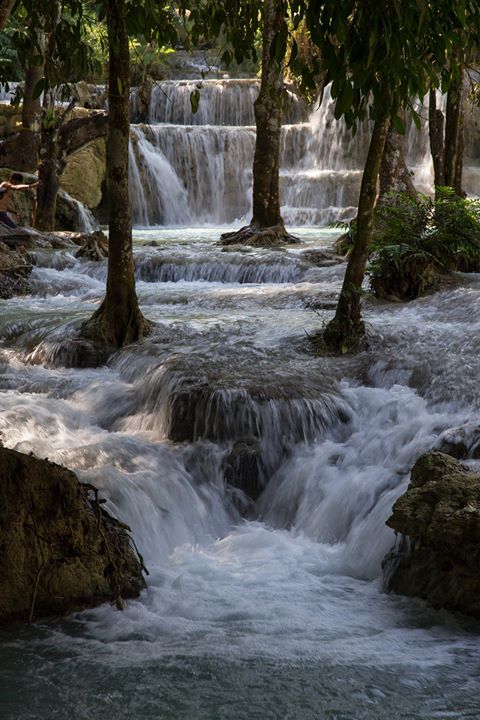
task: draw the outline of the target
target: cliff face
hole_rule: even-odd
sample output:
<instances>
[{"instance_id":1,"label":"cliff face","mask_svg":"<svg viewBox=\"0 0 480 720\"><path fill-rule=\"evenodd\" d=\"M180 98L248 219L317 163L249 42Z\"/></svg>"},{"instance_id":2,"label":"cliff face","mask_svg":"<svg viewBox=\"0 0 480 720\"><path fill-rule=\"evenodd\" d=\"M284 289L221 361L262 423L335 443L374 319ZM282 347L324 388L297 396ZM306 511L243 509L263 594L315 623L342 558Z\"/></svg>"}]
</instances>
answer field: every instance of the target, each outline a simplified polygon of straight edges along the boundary
<instances>
[{"instance_id":1,"label":"cliff face","mask_svg":"<svg viewBox=\"0 0 480 720\"><path fill-rule=\"evenodd\" d=\"M428 600L435 607L458 611L480 618L480 476L463 465L454 458L434 451L423 456L416 462L411 474L411 483L406 492L395 504L387 524L402 535L396 546L386 557L383 564L385 586L386 590L410 596L417 596Z\"/></svg>"},{"instance_id":2,"label":"cliff face","mask_svg":"<svg viewBox=\"0 0 480 720\"><path fill-rule=\"evenodd\" d=\"M15 621L27 621L46 616L60 615L94 606L106 601L115 601L118 607L123 606L123 598L136 597L145 586L141 561L132 549L127 527L103 511L96 489L80 483L74 473L56 464L0 447L0 623Z\"/></svg>"}]
</instances>

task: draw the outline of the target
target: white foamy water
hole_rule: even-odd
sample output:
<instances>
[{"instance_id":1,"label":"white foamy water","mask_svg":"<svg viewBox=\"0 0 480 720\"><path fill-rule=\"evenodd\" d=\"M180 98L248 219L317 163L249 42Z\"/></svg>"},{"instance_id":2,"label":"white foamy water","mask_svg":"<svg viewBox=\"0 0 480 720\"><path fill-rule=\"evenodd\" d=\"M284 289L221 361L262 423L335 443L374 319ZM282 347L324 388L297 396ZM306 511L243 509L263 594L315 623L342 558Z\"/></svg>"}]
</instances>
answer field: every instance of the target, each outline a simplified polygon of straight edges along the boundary
<instances>
[{"instance_id":1,"label":"white foamy water","mask_svg":"<svg viewBox=\"0 0 480 720\"><path fill-rule=\"evenodd\" d=\"M252 170L255 136L253 103L258 91L258 79L231 80L217 79L201 82L201 98L197 113L192 113L190 98L198 83L194 81L167 81L154 84L150 101L149 124L132 126L131 167L131 192L134 220L139 225L183 226L192 223L244 223L250 220L251 210ZM335 120L333 99L327 86L321 105L310 113L296 95L290 92L286 105L285 123L281 134L280 193L283 218L288 225L323 225L337 221L347 221L355 216L362 171L370 140L371 122L360 123L355 137L342 120ZM428 139L428 105L418 105L423 127L419 131L408 117L405 144L406 161L418 191L432 193L433 172ZM467 114L464 184L467 193L478 194L478 133L475 112L471 107Z\"/></svg>"},{"instance_id":2,"label":"white foamy water","mask_svg":"<svg viewBox=\"0 0 480 720\"><path fill-rule=\"evenodd\" d=\"M95 308L104 291L106 264L77 260L66 252L39 254L31 297L3 301L0 325L0 428L3 444L65 464L100 489L110 511L128 523L150 571L147 589L120 614L108 605L67 619L4 632L0 649L0 715L10 720L204 718L374 718L472 718L480 716L477 625L470 621L432 610L423 602L381 594L380 563L395 539L385 523L394 501L406 487L411 466L448 429L479 422L477 323L480 286L477 275L465 279L466 285L405 305L366 304L366 319L376 338L372 351L355 359L314 358L305 337L330 316L345 266L311 267L297 248L283 252L224 253L215 244L220 228L139 231L135 265L143 311L158 323L154 336L112 358L107 367L81 370L64 367L56 346ZM263 491L256 505L226 483L225 463L235 441L257 442ZM309 248L329 246L334 233L297 229Z\"/></svg>"}]
</instances>

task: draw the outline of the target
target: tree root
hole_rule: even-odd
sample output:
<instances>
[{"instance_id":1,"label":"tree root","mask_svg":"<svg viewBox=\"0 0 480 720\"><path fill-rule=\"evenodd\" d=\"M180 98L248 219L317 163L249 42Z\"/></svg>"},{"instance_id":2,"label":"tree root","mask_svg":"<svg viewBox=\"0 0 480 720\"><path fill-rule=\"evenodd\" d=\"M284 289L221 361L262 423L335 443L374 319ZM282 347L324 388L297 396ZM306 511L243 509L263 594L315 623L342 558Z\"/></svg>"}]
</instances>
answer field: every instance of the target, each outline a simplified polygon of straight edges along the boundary
<instances>
[{"instance_id":1,"label":"tree root","mask_svg":"<svg viewBox=\"0 0 480 720\"><path fill-rule=\"evenodd\" d=\"M336 355L355 354L369 348L369 342L364 323L362 322L357 328L349 327L348 328L341 325L334 319L319 331L308 337L316 353L320 355Z\"/></svg>"},{"instance_id":2,"label":"tree root","mask_svg":"<svg viewBox=\"0 0 480 720\"><path fill-rule=\"evenodd\" d=\"M239 229L239 230L222 234L220 239L219 244L224 246L239 245L249 245L255 247L263 247L267 248L274 247L281 247L285 245L297 244L301 243L300 239L288 233L282 224L264 228L260 228L252 224L250 224Z\"/></svg>"}]
</instances>

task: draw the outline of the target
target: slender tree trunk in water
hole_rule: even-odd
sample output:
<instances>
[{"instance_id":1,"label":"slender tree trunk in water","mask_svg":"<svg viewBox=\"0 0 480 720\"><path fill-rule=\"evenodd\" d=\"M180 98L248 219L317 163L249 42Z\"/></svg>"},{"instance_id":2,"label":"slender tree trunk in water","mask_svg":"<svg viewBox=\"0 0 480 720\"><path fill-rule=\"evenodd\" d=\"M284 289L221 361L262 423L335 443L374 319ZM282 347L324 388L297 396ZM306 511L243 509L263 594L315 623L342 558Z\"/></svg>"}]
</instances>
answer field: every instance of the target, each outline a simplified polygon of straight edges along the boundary
<instances>
[{"instance_id":1,"label":"slender tree trunk in water","mask_svg":"<svg viewBox=\"0 0 480 720\"><path fill-rule=\"evenodd\" d=\"M284 90L284 64L279 64L270 55L273 38L280 28L284 20L284 10L276 0L268 0L264 3L262 65L262 74L259 94L254 104L256 127L256 139L253 169L253 216L250 224L260 228L283 225L280 209L279 185L280 142L281 134L283 94Z\"/></svg>"},{"instance_id":2,"label":"slender tree trunk in water","mask_svg":"<svg viewBox=\"0 0 480 720\"><path fill-rule=\"evenodd\" d=\"M337 307L335 316L325 329L323 338L327 346L338 352L345 351L361 343L365 336L365 328L361 315L361 288L365 273L369 245L372 235L375 203L377 192L377 183L390 120L385 116L377 119L374 125L363 175L360 192L357 219L357 230L355 242L348 261L344 280Z\"/></svg>"},{"instance_id":3,"label":"slender tree trunk in water","mask_svg":"<svg viewBox=\"0 0 480 720\"><path fill-rule=\"evenodd\" d=\"M15 0L0 0L0 30L3 29L8 19L14 4L15 4Z\"/></svg>"},{"instance_id":4,"label":"slender tree trunk in water","mask_svg":"<svg viewBox=\"0 0 480 720\"><path fill-rule=\"evenodd\" d=\"M445 130L445 184L453 188L458 195L463 195L462 185L463 163L464 135L464 76L462 72L459 82L453 83L447 94L447 100Z\"/></svg>"},{"instance_id":5,"label":"slender tree trunk in water","mask_svg":"<svg viewBox=\"0 0 480 720\"><path fill-rule=\"evenodd\" d=\"M445 167L444 118L443 112L437 108L436 101L436 93L435 89L431 89L429 95L429 130L430 148L433 162L434 172L434 183L435 187L440 187L445 185Z\"/></svg>"},{"instance_id":6,"label":"slender tree trunk in water","mask_svg":"<svg viewBox=\"0 0 480 720\"><path fill-rule=\"evenodd\" d=\"M412 176L407 167L404 154L404 140L405 136L397 132L392 124L390 125L387 136L380 169L379 178L379 191L378 204L387 204L392 201L388 196L393 193L405 193L412 197L416 197L417 193L412 180Z\"/></svg>"},{"instance_id":7,"label":"slender tree trunk in water","mask_svg":"<svg viewBox=\"0 0 480 720\"><path fill-rule=\"evenodd\" d=\"M230 244L241 242L248 242L268 245L277 242L299 242L286 232L280 209L279 181L282 116L284 97L284 62L278 63L271 55L272 42L285 21L285 10L282 2L275 0L266 0L263 5L262 58L262 74L259 94L254 104L256 127L256 140L253 167L253 211L250 225L235 232L222 235L222 244Z\"/></svg>"},{"instance_id":8,"label":"slender tree trunk in water","mask_svg":"<svg viewBox=\"0 0 480 720\"><path fill-rule=\"evenodd\" d=\"M137 340L150 329L150 323L144 319L140 311L135 288L132 237L131 215L128 186L129 109L130 75L129 45L125 19L125 0L107 0L107 18L109 49L109 121L107 143L107 177L110 207L108 271L106 295L100 307L82 327L82 335L117 348Z\"/></svg>"}]
</instances>

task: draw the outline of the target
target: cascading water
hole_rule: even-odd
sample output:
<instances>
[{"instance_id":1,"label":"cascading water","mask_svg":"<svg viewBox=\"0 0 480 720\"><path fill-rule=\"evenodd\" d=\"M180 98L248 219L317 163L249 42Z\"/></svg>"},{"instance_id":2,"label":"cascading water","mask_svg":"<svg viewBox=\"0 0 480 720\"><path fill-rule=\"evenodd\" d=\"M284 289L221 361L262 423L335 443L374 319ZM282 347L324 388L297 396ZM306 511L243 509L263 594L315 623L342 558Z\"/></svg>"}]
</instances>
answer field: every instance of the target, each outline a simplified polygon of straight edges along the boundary
<instances>
[{"instance_id":1,"label":"cascading water","mask_svg":"<svg viewBox=\"0 0 480 720\"><path fill-rule=\"evenodd\" d=\"M131 184L135 222L142 225L185 225L195 219L195 223L229 224L248 219L251 208L252 167L255 138L253 102L258 92L258 80L216 80L203 82L199 110L194 114L191 109L190 94L197 87L194 81L167 81L153 86L150 107L150 125L136 125L132 131ZM321 105L312 114L308 123L305 108L293 93L282 132L281 173L280 177L282 212L287 223L294 225L322 224L352 218L355 213L362 172L370 135L369 122L360 123L355 137L344 123L334 119L334 103L327 87ZM409 121L406 138L406 158L419 191L430 192L433 180L426 124L419 130ZM478 154L476 142L477 132L466 132L465 188L471 194L476 194ZM429 110L422 106L419 113L425 118ZM468 127L473 128L475 120L466 118Z\"/></svg>"},{"instance_id":2,"label":"cascading water","mask_svg":"<svg viewBox=\"0 0 480 720\"><path fill-rule=\"evenodd\" d=\"M105 367L88 370L68 369L68 354L58 350L103 294L107 264L78 260L67 252L37 251L31 297L2 301L0 364L0 431L5 445L65 464L100 489L110 511L128 522L149 570L148 589L121 614L107 605L62 621L43 622L30 629L3 632L0 648L0 712L5 720L92 719L215 718L358 718L367 720L477 717L480 709L477 641L468 622L429 609L424 603L381 594L380 562L394 540L385 522L393 502L406 486L412 462L450 428L479 422L477 325L480 285L475 275L464 288L450 289L407 305L366 305L366 319L376 336L376 349L357 358L316 358L308 353L305 338L321 321L310 305L327 318L342 279L343 264L315 267L301 249L226 253L214 245L218 229L156 230L138 232L135 254L138 292L144 313L158 323L153 337L120 353ZM309 248L329 246L333 235L323 230L297 230ZM261 494L256 503L244 493L252 488Z\"/></svg>"},{"instance_id":3,"label":"cascading water","mask_svg":"<svg viewBox=\"0 0 480 720\"><path fill-rule=\"evenodd\" d=\"M283 251L260 250L224 252L215 244L220 228L144 229L136 232L135 269L142 311L157 324L153 336L116 354L104 368L74 369L68 340L104 294L107 264L77 259L68 252L36 251L31 296L0 302L0 431L3 444L65 464L101 490L109 511L128 523L150 571L147 590L120 614L107 605L63 620L46 621L30 628L2 631L0 649L0 716L6 720L158 720L328 719L357 720L472 718L480 716L478 643L470 621L434 611L422 602L381 594L380 564L395 539L385 524L393 502L406 488L412 463L450 429L480 422L478 332L480 281L474 274L464 284L408 304L365 303L365 317L375 339L372 350L357 357L319 358L311 354L307 337L331 317L345 268L325 253L337 235L328 230L297 228L304 245ZM163 125L133 127L131 180L138 224L228 222L248 211L249 169L255 131L250 126ZM320 112L307 123L289 124L283 130L282 181L286 212L301 220L349 215L359 181L365 138L356 146Z\"/></svg>"}]
</instances>

